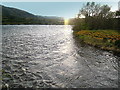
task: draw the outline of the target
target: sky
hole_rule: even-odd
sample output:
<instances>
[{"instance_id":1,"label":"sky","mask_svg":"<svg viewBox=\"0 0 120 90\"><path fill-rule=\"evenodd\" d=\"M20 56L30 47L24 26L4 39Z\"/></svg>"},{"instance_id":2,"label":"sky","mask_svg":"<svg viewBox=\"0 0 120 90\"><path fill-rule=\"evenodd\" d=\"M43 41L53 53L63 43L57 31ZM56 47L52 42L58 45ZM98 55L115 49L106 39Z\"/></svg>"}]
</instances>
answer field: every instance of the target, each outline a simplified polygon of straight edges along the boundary
<instances>
[{"instance_id":1,"label":"sky","mask_svg":"<svg viewBox=\"0 0 120 90\"><path fill-rule=\"evenodd\" d=\"M85 2L2 2L1 4L8 7L13 7L19 9L24 10L31 13L35 15L48 16L55 16L67 18L72 18L76 16L81 8L84 6L82 5L87 3ZM106 4L110 6L111 6L112 11L118 10L118 2L96 2L98 3L102 4L100 5Z\"/></svg>"}]
</instances>

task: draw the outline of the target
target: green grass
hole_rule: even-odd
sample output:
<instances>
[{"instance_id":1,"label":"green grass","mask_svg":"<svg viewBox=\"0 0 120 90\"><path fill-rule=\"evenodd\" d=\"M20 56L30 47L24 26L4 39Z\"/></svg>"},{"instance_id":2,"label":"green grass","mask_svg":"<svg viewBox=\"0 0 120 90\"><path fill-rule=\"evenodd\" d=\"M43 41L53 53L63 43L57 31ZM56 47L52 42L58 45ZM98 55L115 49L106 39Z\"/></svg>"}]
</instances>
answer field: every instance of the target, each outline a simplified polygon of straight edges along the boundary
<instances>
[{"instance_id":1,"label":"green grass","mask_svg":"<svg viewBox=\"0 0 120 90\"><path fill-rule=\"evenodd\" d=\"M109 50L116 51L120 52L120 32L119 32L115 30L82 30L78 32L75 32L74 34L79 37L82 41L86 43L100 48L103 49Z\"/></svg>"}]
</instances>

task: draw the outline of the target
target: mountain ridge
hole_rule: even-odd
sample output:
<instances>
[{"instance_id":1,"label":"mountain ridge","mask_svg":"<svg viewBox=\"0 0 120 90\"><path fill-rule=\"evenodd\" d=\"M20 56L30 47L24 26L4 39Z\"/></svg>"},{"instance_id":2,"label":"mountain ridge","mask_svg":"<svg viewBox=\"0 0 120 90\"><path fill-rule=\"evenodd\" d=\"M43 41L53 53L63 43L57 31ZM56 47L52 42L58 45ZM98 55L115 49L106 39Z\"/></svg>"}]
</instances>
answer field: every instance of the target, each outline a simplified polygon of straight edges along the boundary
<instances>
[{"instance_id":1,"label":"mountain ridge","mask_svg":"<svg viewBox=\"0 0 120 90\"><path fill-rule=\"evenodd\" d=\"M2 22L3 26L5 23L5 25L10 24L33 24L48 25L60 25L58 24L63 25L64 23L64 19L62 17L50 16L41 16L32 14L24 10L19 9L11 7L7 7L2 5L0 5L2 8Z\"/></svg>"}]
</instances>

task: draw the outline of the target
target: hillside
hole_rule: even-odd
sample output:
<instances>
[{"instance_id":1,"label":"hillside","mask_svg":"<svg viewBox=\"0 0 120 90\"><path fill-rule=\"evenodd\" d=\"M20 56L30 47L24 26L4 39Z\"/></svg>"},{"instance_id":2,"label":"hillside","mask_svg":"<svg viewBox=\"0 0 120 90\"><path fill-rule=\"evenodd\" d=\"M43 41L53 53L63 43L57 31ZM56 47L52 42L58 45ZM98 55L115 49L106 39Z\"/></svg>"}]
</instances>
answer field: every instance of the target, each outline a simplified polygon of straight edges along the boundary
<instances>
[{"instance_id":1,"label":"hillside","mask_svg":"<svg viewBox=\"0 0 120 90\"><path fill-rule=\"evenodd\" d=\"M5 23L5 25L8 24L34 24L47 25L56 24L54 25L61 24L59 25L64 24L64 19L61 17L53 17L41 16L37 16L25 11L19 9L3 6L2 7L2 22L3 26Z\"/></svg>"}]
</instances>

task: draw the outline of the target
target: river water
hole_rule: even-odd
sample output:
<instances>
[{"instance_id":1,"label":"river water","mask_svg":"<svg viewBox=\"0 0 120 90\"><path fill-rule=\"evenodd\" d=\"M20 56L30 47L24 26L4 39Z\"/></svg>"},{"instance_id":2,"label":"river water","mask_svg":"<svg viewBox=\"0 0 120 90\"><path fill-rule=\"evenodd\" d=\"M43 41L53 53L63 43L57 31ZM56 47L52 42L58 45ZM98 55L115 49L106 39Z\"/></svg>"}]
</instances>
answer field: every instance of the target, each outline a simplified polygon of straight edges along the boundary
<instances>
[{"instance_id":1,"label":"river water","mask_svg":"<svg viewBox=\"0 0 120 90\"><path fill-rule=\"evenodd\" d=\"M6 85L12 88L17 88L21 87L30 88L117 88L118 86L118 61L120 57L115 55L111 52L105 51L92 47L91 46L82 44L83 43L79 41L74 39L73 34L72 27L68 25L3 25L2 38L2 51L3 81L2 79L3 86Z\"/></svg>"}]
</instances>

